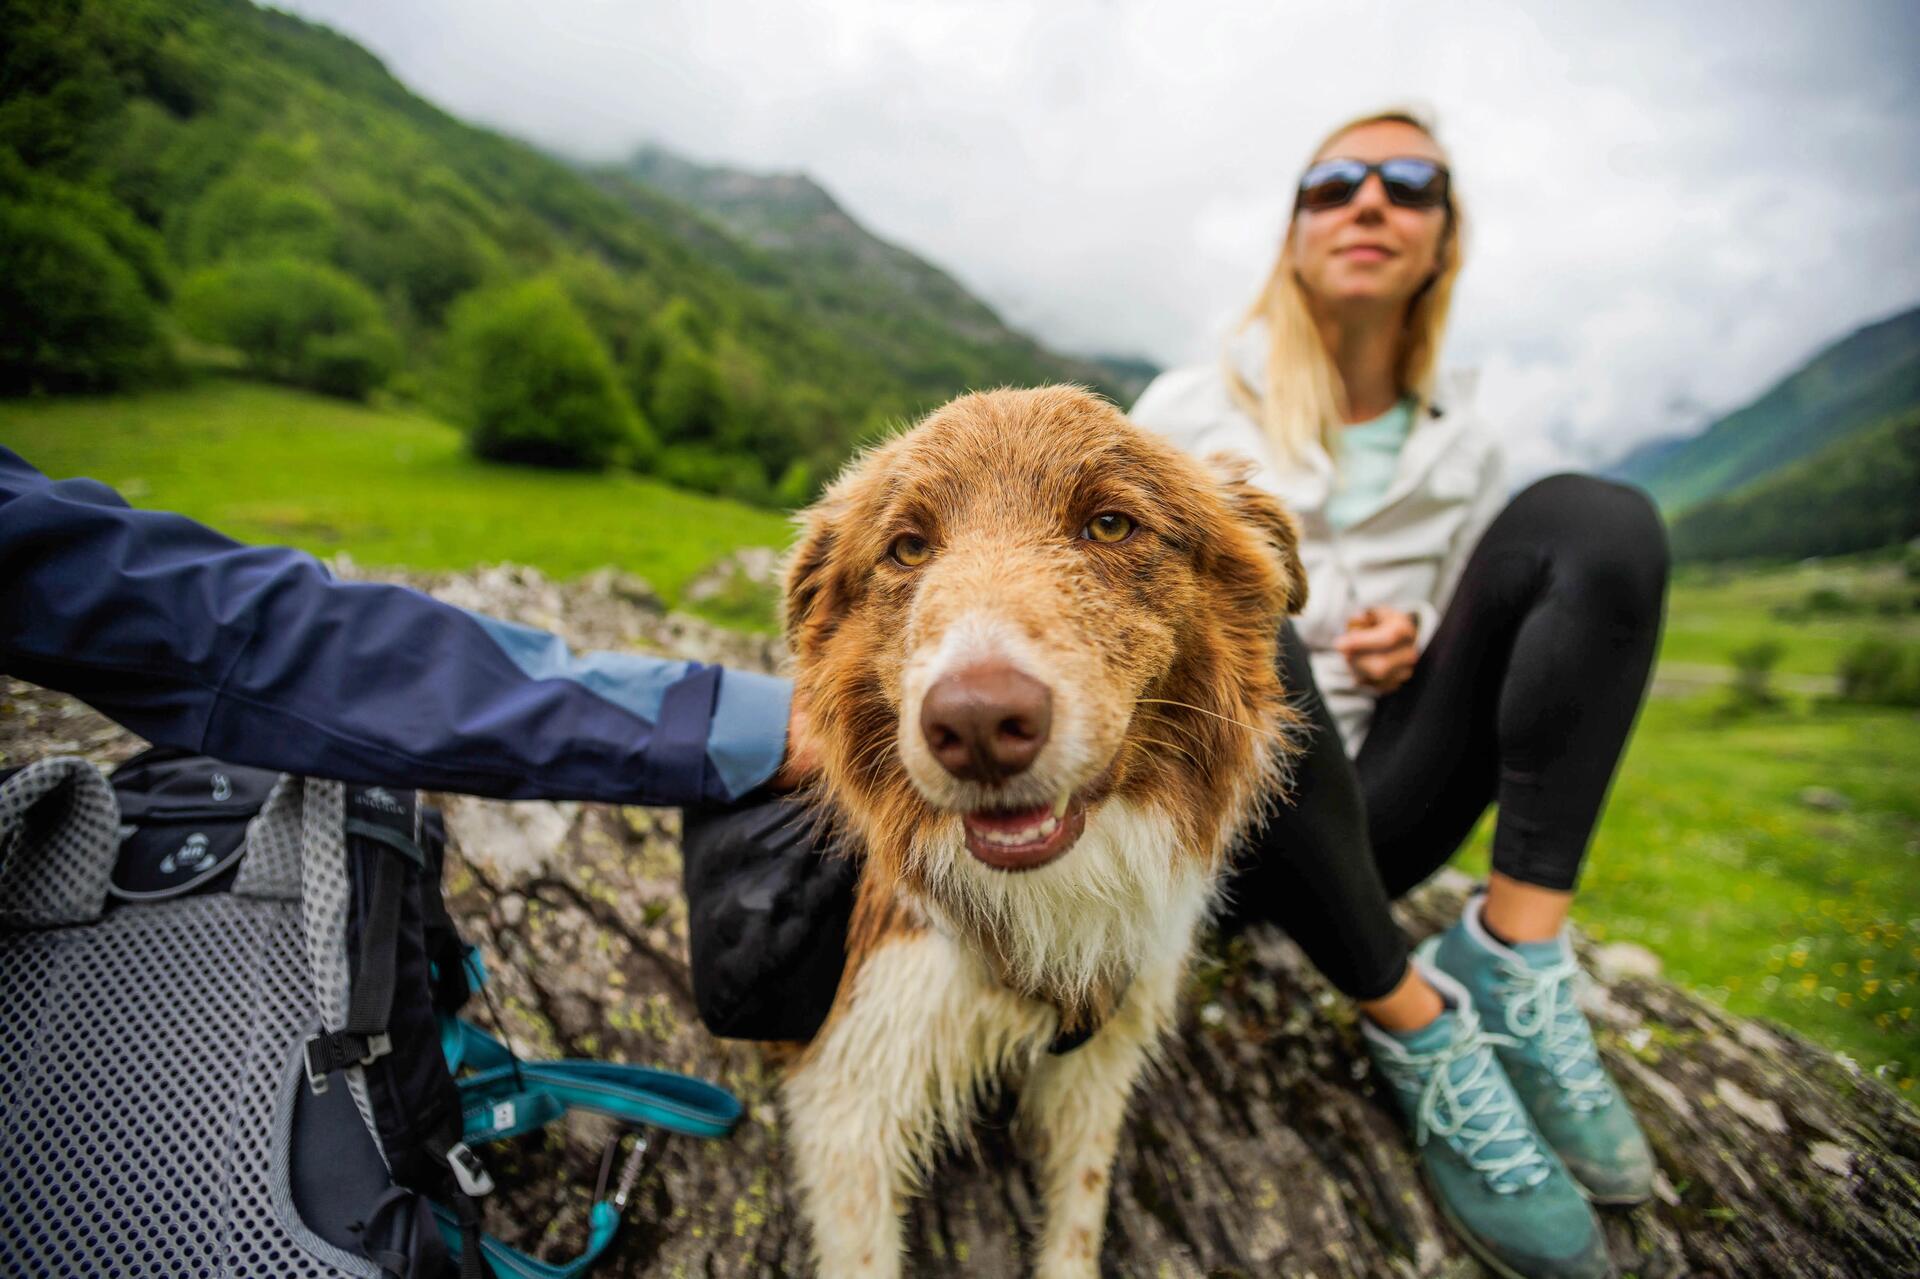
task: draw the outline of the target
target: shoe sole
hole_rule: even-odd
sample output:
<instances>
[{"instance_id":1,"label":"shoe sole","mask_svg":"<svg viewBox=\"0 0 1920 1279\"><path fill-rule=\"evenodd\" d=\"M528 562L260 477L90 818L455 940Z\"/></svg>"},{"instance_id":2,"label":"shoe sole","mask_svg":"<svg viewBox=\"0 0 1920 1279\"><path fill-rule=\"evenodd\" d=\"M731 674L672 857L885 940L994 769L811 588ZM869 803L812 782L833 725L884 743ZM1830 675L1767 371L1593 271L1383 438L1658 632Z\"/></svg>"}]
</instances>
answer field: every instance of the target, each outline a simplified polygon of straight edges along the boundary
<instances>
[{"instance_id":1,"label":"shoe sole","mask_svg":"<svg viewBox=\"0 0 1920 1279\"><path fill-rule=\"evenodd\" d=\"M1477 1260L1501 1279L1532 1279L1502 1260L1477 1238L1454 1212L1423 1168L1421 1176L1430 1196L1454 1234ZM1612 1279L1618 1275L1618 1270L1609 1259L1608 1277Z\"/></svg>"},{"instance_id":2,"label":"shoe sole","mask_svg":"<svg viewBox=\"0 0 1920 1279\"><path fill-rule=\"evenodd\" d=\"M1603 1196L1592 1191L1577 1178L1572 1176L1570 1169L1569 1174L1576 1187L1591 1204L1601 1207L1618 1208L1627 1208L1636 1207L1650 1202L1653 1197L1652 1191L1640 1195L1624 1196Z\"/></svg>"}]
</instances>

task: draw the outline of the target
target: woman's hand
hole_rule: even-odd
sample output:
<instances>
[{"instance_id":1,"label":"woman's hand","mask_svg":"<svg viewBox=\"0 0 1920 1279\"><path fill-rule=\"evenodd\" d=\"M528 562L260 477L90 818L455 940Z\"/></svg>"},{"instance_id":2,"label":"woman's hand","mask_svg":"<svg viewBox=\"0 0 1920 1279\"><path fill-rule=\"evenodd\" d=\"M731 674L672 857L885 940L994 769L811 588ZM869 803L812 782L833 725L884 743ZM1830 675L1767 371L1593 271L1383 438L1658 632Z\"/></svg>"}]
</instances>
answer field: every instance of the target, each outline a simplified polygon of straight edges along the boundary
<instances>
[{"instance_id":1,"label":"woman's hand","mask_svg":"<svg viewBox=\"0 0 1920 1279\"><path fill-rule=\"evenodd\" d=\"M1335 646L1347 660L1358 682L1367 689L1381 695L1393 692L1412 676L1418 657L1416 644L1417 624L1412 616L1399 610L1383 606L1364 610L1349 619L1347 632L1335 642Z\"/></svg>"},{"instance_id":2,"label":"woman's hand","mask_svg":"<svg viewBox=\"0 0 1920 1279\"><path fill-rule=\"evenodd\" d=\"M800 788L812 780L819 768L819 746L811 731L807 713L796 694L791 706L788 730L786 755L771 782L772 787L778 791L790 791Z\"/></svg>"}]
</instances>

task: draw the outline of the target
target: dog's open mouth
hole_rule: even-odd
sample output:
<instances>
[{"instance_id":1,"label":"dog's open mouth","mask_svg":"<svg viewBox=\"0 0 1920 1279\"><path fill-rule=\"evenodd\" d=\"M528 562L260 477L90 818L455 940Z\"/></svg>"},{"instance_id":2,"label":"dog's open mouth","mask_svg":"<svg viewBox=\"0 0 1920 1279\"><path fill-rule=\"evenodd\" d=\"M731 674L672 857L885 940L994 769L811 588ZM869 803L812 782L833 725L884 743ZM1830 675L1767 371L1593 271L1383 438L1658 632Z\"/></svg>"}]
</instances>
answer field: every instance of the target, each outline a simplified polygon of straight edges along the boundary
<instances>
[{"instance_id":1,"label":"dog's open mouth","mask_svg":"<svg viewBox=\"0 0 1920 1279\"><path fill-rule=\"evenodd\" d=\"M961 815L968 850L975 858L996 869L1008 871L1032 870L1047 864L1065 853L1085 830L1086 806L1078 797L1067 796L1056 803L1018 809L983 809Z\"/></svg>"}]
</instances>

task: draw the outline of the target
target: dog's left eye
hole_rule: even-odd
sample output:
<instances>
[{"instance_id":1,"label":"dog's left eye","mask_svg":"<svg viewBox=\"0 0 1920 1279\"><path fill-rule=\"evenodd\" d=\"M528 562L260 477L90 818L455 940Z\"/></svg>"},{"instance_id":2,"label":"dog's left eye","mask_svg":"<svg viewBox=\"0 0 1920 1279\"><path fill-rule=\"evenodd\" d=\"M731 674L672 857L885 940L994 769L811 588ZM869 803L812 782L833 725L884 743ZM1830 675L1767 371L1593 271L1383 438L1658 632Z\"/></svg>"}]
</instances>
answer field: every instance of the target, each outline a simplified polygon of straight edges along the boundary
<instances>
[{"instance_id":1,"label":"dog's left eye","mask_svg":"<svg viewBox=\"0 0 1920 1279\"><path fill-rule=\"evenodd\" d=\"M1115 512L1108 512L1096 516L1088 522L1082 532L1084 538L1098 543L1112 544L1126 540L1134 531L1136 526L1129 516Z\"/></svg>"},{"instance_id":2,"label":"dog's left eye","mask_svg":"<svg viewBox=\"0 0 1920 1279\"><path fill-rule=\"evenodd\" d=\"M909 534L895 539L890 548L890 554L895 561L906 567L917 567L927 562L931 557L931 549L924 539Z\"/></svg>"}]
</instances>

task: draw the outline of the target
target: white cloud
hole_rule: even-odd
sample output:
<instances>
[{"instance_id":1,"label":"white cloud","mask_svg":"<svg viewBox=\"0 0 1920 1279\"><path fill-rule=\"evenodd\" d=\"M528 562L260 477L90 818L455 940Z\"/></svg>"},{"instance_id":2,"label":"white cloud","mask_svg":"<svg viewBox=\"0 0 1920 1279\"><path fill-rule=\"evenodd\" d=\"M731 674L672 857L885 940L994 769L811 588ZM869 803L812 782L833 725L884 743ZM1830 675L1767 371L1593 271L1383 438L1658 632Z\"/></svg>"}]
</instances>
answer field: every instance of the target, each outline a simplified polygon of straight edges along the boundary
<instances>
[{"instance_id":1,"label":"white cloud","mask_svg":"<svg viewBox=\"0 0 1920 1279\"><path fill-rule=\"evenodd\" d=\"M849 0L814 7L689 0L525 4L512 0L301 0L292 7L366 42L408 85L454 112L572 154L611 158L648 138L703 159L814 174L869 226L946 266L1014 321L1059 348L1142 353L1166 363L1207 357L1265 273L1299 164L1325 127L1359 110L1410 98L1436 107L1476 224L1472 259L1456 302L1453 357L1481 366L1484 407L1506 427L1521 471L1595 462L1741 402L1846 328L1920 301L1920 84L1912 69L1920 9L1906 2L1815 7L1776 3L1524 7L1515 3L1323 5Z\"/></svg>"}]
</instances>

